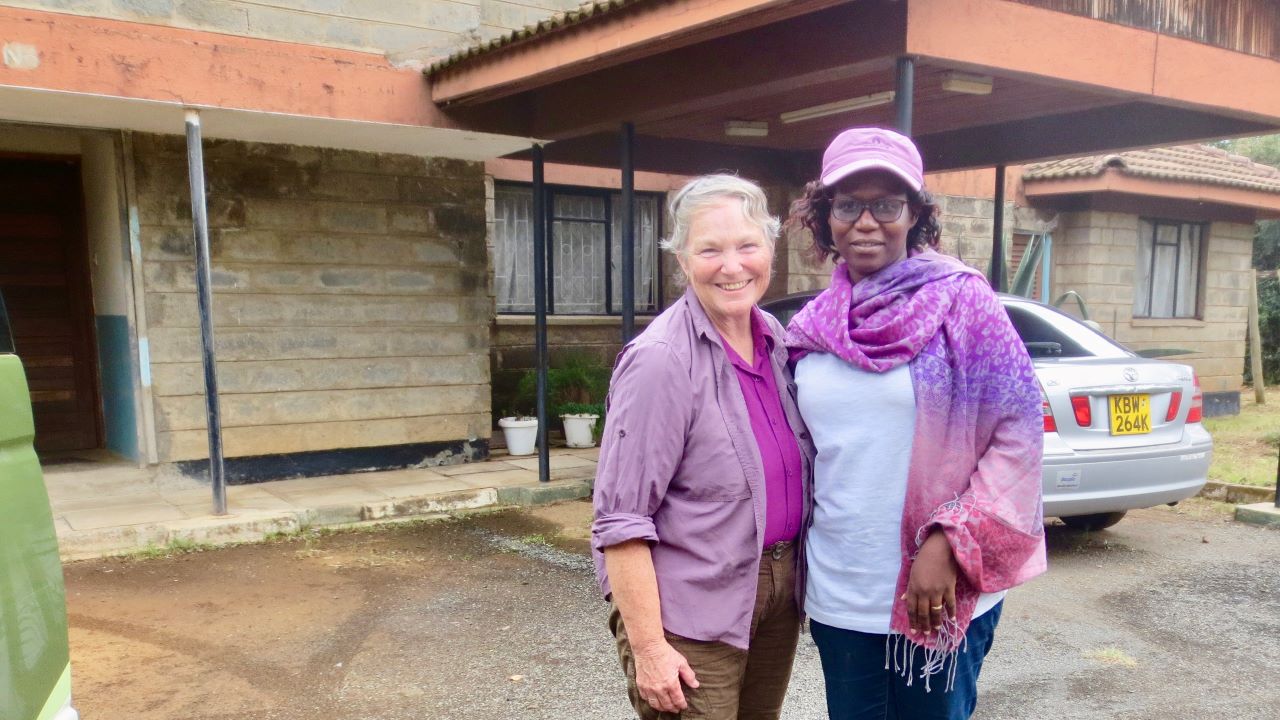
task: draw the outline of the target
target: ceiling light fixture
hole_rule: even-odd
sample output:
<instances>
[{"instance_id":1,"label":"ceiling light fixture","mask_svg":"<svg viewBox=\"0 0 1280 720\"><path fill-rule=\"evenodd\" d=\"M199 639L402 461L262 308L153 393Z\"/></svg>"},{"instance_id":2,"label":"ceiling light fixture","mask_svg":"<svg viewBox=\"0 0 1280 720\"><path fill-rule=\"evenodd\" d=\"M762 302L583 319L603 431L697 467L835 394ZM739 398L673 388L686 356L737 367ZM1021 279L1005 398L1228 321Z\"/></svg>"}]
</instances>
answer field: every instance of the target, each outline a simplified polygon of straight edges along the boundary
<instances>
[{"instance_id":1,"label":"ceiling light fixture","mask_svg":"<svg viewBox=\"0 0 1280 720\"><path fill-rule=\"evenodd\" d=\"M947 91L966 94L981 95L990 95L993 88L993 77L959 71L950 71L942 76L942 88Z\"/></svg>"},{"instance_id":2,"label":"ceiling light fixture","mask_svg":"<svg viewBox=\"0 0 1280 720\"><path fill-rule=\"evenodd\" d=\"M769 133L769 123L765 121L727 120L724 125L724 135L731 137L767 137Z\"/></svg>"},{"instance_id":3,"label":"ceiling light fixture","mask_svg":"<svg viewBox=\"0 0 1280 720\"><path fill-rule=\"evenodd\" d=\"M804 121L886 104L893 102L895 95L895 91L885 91L878 93L819 105L783 113L778 117L782 123L787 124Z\"/></svg>"}]
</instances>

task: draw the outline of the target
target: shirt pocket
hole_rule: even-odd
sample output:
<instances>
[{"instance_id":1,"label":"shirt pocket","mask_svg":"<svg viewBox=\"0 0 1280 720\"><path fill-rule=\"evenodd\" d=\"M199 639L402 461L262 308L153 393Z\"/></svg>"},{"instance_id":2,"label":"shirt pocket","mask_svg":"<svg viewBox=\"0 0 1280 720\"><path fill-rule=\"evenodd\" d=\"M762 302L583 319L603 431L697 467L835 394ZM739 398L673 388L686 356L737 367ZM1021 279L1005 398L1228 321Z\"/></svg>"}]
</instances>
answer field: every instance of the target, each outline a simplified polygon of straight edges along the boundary
<instances>
[{"instance_id":1,"label":"shirt pocket","mask_svg":"<svg viewBox=\"0 0 1280 720\"><path fill-rule=\"evenodd\" d=\"M726 473L702 473L672 486L669 492L690 501L714 502L730 502L751 498L751 491L745 477L736 467Z\"/></svg>"}]
</instances>

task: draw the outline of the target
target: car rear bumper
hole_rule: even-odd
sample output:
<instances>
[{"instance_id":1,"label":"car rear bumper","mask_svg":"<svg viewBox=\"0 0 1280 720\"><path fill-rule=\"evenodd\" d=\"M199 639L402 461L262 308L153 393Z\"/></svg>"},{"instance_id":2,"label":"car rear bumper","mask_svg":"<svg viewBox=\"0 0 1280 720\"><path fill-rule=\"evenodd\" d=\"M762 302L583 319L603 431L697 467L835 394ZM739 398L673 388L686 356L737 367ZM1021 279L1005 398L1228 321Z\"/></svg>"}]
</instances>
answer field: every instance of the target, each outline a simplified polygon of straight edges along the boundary
<instances>
[{"instance_id":1,"label":"car rear bumper","mask_svg":"<svg viewBox=\"0 0 1280 720\"><path fill-rule=\"evenodd\" d=\"M1044 514L1047 518L1129 510L1176 502L1196 495L1205 484L1212 455L1212 439L1200 425L1187 426L1181 442L1150 447L1112 450L1071 451L1055 436L1046 435L1043 468L1043 492Z\"/></svg>"}]
</instances>

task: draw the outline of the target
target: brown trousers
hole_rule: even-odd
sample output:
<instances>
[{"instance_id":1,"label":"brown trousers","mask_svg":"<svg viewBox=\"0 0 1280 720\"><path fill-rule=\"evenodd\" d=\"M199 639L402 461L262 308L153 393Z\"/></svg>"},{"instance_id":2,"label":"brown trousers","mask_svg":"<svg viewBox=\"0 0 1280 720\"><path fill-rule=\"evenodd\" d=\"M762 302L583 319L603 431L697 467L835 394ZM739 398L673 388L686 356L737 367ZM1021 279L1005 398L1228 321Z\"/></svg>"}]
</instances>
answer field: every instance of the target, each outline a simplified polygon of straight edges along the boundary
<instances>
[{"instance_id":1,"label":"brown trousers","mask_svg":"<svg viewBox=\"0 0 1280 720\"><path fill-rule=\"evenodd\" d=\"M721 642L692 640L666 632L666 640L687 659L699 682L698 689L683 688L689 707L679 714L659 713L641 698L637 688L635 660L620 613L615 605L610 609L609 626L615 638L621 664L627 677L629 698L640 720L704 719L709 720L775 720L779 718L796 651L800 625L795 596L795 548L789 544L779 549L766 549L761 558L756 602L753 614L749 650L745 651Z\"/></svg>"}]
</instances>

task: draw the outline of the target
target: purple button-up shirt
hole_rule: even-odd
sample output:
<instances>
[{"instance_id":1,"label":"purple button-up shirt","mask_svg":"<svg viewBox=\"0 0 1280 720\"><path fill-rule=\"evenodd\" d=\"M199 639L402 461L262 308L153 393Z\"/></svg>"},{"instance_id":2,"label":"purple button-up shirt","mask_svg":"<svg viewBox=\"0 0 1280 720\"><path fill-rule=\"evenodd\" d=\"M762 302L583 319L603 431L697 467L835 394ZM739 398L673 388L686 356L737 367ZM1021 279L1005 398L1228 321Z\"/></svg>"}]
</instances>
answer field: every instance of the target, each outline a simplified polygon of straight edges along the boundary
<instances>
[{"instance_id":1,"label":"purple button-up shirt","mask_svg":"<svg viewBox=\"0 0 1280 720\"><path fill-rule=\"evenodd\" d=\"M761 456L765 481L766 513L763 547L782 541L793 540L797 536L802 518L803 486L803 464L797 440L786 418L776 382L769 361L769 356L775 344L774 337L765 331L762 315L753 315L751 325L754 349L753 362L748 363L722 338L722 344L735 370L744 399L754 437Z\"/></svg>"},{"instance_id":2,"label":"purple button-up shirt","mask_svg":"<svg viewBox=\"0 0 1280 720\"><path fill-rule=\"evenodd\" d=\"M602 590L607 597L611 591L601 549L639 538L649 542L657 577L663 626L667 631L692 639L723 642L745 650L748 646L766 514L765 472L741 388L720 336L690 290L620 352L614 371L594 490L593 553ZM804 477L808 478L814 451L798 412L784 346L776 342L768 358L787 422L799 434ZM774 338L784 331L774 318L754 310ZM805 490L802 515L807 520L812 494Z\"/></svg>"}]
</instances>

